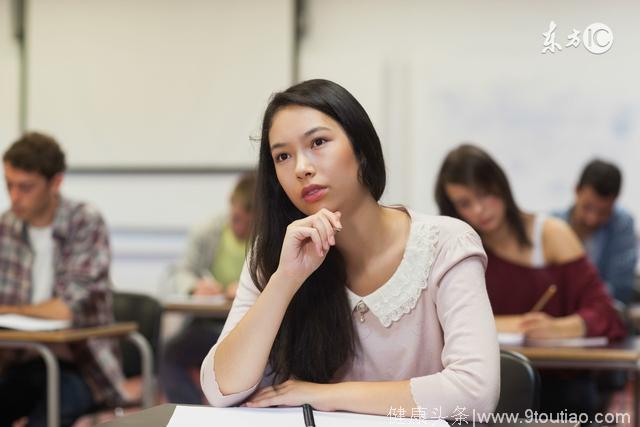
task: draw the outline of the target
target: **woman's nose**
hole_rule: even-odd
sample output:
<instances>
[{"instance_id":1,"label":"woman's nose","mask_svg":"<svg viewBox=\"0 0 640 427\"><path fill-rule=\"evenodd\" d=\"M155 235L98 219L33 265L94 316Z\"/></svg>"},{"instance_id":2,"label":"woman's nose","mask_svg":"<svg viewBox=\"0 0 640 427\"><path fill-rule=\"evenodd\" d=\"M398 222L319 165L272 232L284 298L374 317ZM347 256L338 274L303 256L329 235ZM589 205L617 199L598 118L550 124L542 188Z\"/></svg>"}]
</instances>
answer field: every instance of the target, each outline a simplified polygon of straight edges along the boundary
<instances>
[{"instance_id":1,"label":"woman's nose","mask_svg":"<svg viewBox=\"0 0 640 427\"><path fill-rule=\"evenodd\" d=\"M306 177L315 175L315 169L310 159L305 154L300 154L297 159L296 168L296 174L299 179L303 179Z\"/></svg>"}]
</instances>

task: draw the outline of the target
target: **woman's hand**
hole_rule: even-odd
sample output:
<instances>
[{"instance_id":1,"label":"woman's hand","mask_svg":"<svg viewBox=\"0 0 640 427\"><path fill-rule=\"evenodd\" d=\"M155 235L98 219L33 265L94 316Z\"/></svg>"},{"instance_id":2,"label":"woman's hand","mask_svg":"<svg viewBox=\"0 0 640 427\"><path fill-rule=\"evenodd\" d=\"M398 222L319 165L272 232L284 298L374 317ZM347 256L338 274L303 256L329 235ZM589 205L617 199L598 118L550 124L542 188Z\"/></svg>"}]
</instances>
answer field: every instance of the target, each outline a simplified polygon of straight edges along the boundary
<instances>
[{"instance_id":1,"label":"woman's hand","mask_svg":"<svg viewBox=\"0 0 640 427\"><path fill-rule=\"evenodd\" d=\"M191 295L198 296L208 296L217 295L223 292L223 288L220 283L213 279L206 278L202 278L197 282L195 287Z\"/></svg>"},{"instance_id":2,"label":"woman's hand","mask_svg":"<svg viewBox=\"0 0 640 427\"><path fill-rule=\"evenodd\" d=\"M517 333L522 332L521 327L522 319L523 315L495 315L495 320L497 332L502 333Z\"/></svg>"},{"instance_id":3,"label":"woman's hand","mask_svg":"<svg viewBox=\"0 0 640 427\"><path fill-rule=\"evenodd\" d=\"M523 315L520 325L521 330L524 332L527 338L539 339L560 338L572 338L585 336L586 328L583 319L578 315L574 315L556 318L542 312L531 312Z\"/></svg>"},{"instance_id":4,"label":"woman's hand","mask_svg":"<svg viewBox=\"0 0 640 427\"><path fill-rule=\"evenodd\" d=\"M282 277L286 277L299 287L323 262L331 246L335 245L335 233L343 229L340 220L341 212L332 212L324 208L316 213L305 218L292 222L287 228L281 251L279 265L276 273Z\"/></svg>"},{"instance_id":5,"label":"woman's hand","mask_svg":"<svg viewBox=\"0 0 640 427\"><path fill-rule=\"evenodd\" d=\"M232 300L235 298L239 284L237 281L233 282L228 285L227 286L225 292L224 291L225 296L228 300Z\"/></svg>"},{"instance_id":6,"label":"woman's hand","mask_svg":"<svg viewBox=\"0 0 640 427\"><path fill-rule=\"evenodd\" d=\"M279 385L266 387L259 390L246 402L246 406L251 407L292 406L300 406L306 403L310 404L314 409L322 411L332 411L336 409L328 403L331 397L331 384L320 384L295 380L289 380Z\"/></svg>"}]
</instances>

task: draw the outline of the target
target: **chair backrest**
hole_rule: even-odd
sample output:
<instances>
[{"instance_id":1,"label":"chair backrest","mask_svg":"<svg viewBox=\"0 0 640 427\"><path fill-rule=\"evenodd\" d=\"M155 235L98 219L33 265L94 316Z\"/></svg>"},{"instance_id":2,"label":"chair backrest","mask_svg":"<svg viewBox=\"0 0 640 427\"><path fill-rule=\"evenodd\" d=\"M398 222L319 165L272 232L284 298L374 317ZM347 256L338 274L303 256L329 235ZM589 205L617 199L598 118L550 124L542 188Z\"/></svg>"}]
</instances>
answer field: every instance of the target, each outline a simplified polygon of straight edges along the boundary
<instances>
[{"instance_id":1,"label":"chair backrest","mask_svg":"<svg viewBox=\"0 0 640 427\"><path fill-rule=\"evenodd\" d=\"M154 298L148 295L122 292L114 292L113 297L113 308L115 320L119 322L132 321L138 324L138 330L147 340L150 344L153 352L155 362L157 359L161 322L162 308L159 302ZM123 367L124 373L127 378L141 374L141 362L139 352L132 343L122 339L121 344ZM157 363L154 363L155 370L157 370Z\"/></svg>"},{"instance_id":2,"label":"chair backrest","mask_svg":"<svg viewBox=\"0 0 640 427\"><path fill-rule=\"evenodd\" d=\"M525 417L525 412L527 409L538 410L539 405L540 383L540 378L538 372L531 364L528 358L519 353L505 350L501 350L500 358L501 372L501 383L500 398L495 413L507 413L518 414L519 417Z\"/></svg>"}]
</instances>

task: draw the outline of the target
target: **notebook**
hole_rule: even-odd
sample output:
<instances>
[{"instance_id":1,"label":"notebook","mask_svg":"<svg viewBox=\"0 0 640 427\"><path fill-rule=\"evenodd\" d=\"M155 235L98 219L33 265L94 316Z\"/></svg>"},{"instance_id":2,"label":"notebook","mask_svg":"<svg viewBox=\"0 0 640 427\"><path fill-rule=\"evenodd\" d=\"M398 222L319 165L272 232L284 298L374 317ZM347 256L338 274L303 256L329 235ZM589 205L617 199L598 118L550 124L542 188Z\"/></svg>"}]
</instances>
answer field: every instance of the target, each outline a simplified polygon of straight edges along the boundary
<instances>
[{"instance_id":1,"label":"notebook","mask_svg":"<svg viewBox=\"0 0 640 427\"><path fill-rule=\"evenodd\" d=\"M0 328L4 328L25 331L47 331L65 329L69 328L71 325L71 320L59 320L45 319L15 314L0 314Z\"/></svg>"},{"instance_id":2,"label":"notebook","mask_svg":"<svg viewBox=\"0 0 640 427\"><path fill-rule=\"evenodd\" d=\"M529 347L599 347L608 345L608 338L600 336L596 337L585 337L549 339L534 339L528 338L526 339L523 333L498 333L498 344L506 346L523 346L525 345Z\"/></svg>"},{"instance_id":3,"label":"notebook","mask_svg":"<svg viewBox=\"0 0 640 427\"><path fill-rule=\"evenodd\" d=\"M246 408L242 407L226 408L220 408L196 406L182 406L178 405L175 410L169 422L166 427L197 427L230 426L238 427L247 426L255 427L260 426L299 427L305 427L302 409L298 407L292 408ZM446 420L423 420L406 418L398 419L386 416L379 416L339 412L329 412L313 411L316 426L321 427L325 426L338 427L344 426L355 427L370 427L396 425L417 425L431 427L450 427Z\"/></svg>"}]
</instances>

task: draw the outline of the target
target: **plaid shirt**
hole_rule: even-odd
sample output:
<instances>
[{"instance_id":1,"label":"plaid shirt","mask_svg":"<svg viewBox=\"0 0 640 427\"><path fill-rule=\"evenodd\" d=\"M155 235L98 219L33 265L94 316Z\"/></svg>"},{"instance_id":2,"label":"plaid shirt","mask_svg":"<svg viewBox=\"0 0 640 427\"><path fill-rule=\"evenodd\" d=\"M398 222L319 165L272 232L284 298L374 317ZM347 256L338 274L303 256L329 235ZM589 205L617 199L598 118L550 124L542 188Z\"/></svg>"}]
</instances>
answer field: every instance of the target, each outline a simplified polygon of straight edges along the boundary
<instances>
[{"instance_id":1,"label":"plaid shirt","mask_svg":"<svg viewBox=\"0 0 640 427\"><path fill-rule=\"evenodd\" d=\"M74 327L86 327L113 323L112 299L109 274L110 252L108 230L99 212L86 204L73 201L61 197L52 226L54 243L54 274L53 297L62 299L72 311L72 323ZM32 267L34 256L28 237L28 225L14 215L10 210L0 216L0 305L15 305L30 304L32 289ZM114 404L122 402L126 395L122 389L123 379L116 340L96 338L68 344L75 362L84 378L92 390L96 402Z\"/></svg>"}]
</instances>

